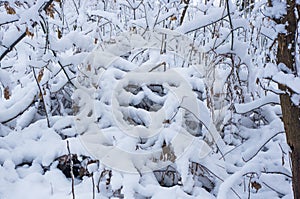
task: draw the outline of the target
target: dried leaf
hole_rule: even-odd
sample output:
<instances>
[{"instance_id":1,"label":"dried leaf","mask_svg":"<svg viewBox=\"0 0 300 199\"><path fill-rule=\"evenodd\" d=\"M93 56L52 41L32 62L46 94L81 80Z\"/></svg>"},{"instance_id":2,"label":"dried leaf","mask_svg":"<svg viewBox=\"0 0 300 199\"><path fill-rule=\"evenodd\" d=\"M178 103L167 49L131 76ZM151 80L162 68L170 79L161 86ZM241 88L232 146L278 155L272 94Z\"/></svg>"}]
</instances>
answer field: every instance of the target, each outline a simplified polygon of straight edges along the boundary
<instances>
[{"instance_id":1,"label":"dried leaf","mask_svg":"<svg viewBox=\"0 0 300 199\"><path fill-rule=\"evenodd\" d=\"M43 100L43 97L41 92L39 92L39 99L42 100Z\"/></svg>"},{"instance_id":2,"label":"dried leaf","mask_svg":"<svg viewBox=\"0 0 300 199\"><path fill-rule=\"evenodd\" d=\"M46 12L46 14L52 18L54 18L54 12L55 14L54 6L56 6L52 3L51 5L47 7Z\"/></svg>"},{"instance_id":3,"label":"dried leaf","mask_svg":"<svg viewBox=\"0 0 300 199\"><path fill-rule=\"evenodd\" d=\"M79 170L79 177L81 178L85 176L89 176L90 175L87 169L83 167L80 167Z\"/></svg>"},{"instance_id":4,"label":"dried leaf","mask_svg":"<svg viewBox=\"0 0 300 199\"><path fill-rule=\"evenodd\" d=\"M170 124L170 120L168 119L167 119L163 121L163 124Z\"/></svg>"},{"instance_id":5,"label":"dried leaf","mask_svg":"<svg viewBox=\"0 0 300 199\"><path fill-rule=\"evenodd\" d=\"M166 145L166 143L164 140L162 147L162 151L160 156L160 160L165 161L170 161L174 163L176 159L176 155L175 155L173 147L170 145Z\"/></svg>"},{"instance_id":6,"label":"dried leaf","mask_svg":"<svg viewBox=\"0 0 300 199\"><path fill-rule=\"evenodd\" d=\"M8 85L6 88L5 86L4 93L4 97L6 100L10 99L10 93Z\"/></svg>"},{"instance_id":7,"label":"dried leaf","mask_svg":"<svg viewBox=\"0 0 300 199\"><path fill-rule=\"evenodd\" d=\"M34 34L35 33L30 32L27 26L26 31L26 35L32 38L33 38Z\"/></svg>"},{"instance_id":8,"label":"dried leaf","mask_svg":"<svg viewBox=\"0 0 300 199\"><path fill-rule=\"evenodd\" d=\"M42 72L44 72L44 68L42 68L39 72L37 80L38 80L38 82L39 84L42 78L44 73Z\"/></svg>"},{"instance_id":9,"label":"dried leaf","mask_svg":"<svg viewBox=\"0 0 300 199\"><path fill-rule=\"evenodd\" d=\"M87 71L91 71L91 66L92 65L88 64L87 69Z\"/></svg>"},{"instance_id":10,"label":"dried leaf","mask_svg":"<svg viewBox=\"0 0 300 199\"><path fill-rule=\"evenodd\" d=\"M73 104L72 109L74 114L77 114L79 112L80 108L80 107L75 104ZM80 120L78 117L76 120L80 121Z\"/></svg>"},{"instance_id":11,"label":"dried leaf","mask_svg":"<svg viewBox=\"0 0 300 199\"><path fill-rule=\"evenodd\" d=\"M251 182L251 188L254 189L252 188L256 189L256 192L258 192L259 188L260 190L262 186L261 185L261 184L255 181L253 182Z\"/></svg>"},{"instance_id":12,"label":"dried leaf","mask_svg":"<svg viewBox=\"0 0 300 199\"><path fill-rule=\"evenodd\" d=\"M62 35L62 31L61 33L60 29L57 29L58 40L59 39L61 39Z\"/></svg>"},{"instance_id":13,"label":"dried leaf","mask_svg":"<svg viewBox=\"0 0 300 199\"><path fill-rule=\"evenodd\" d=\"M16 14L16 11L7 3L3 4L5 5L5 7L7 14L14 15L12 14Z\"/></svg>"},{"instance_id":14,"label":"dried leaf","mask_svg":"<svg viewBox=\"0 0 300 199\"><path fill-rule=\"evenodd\" d=\"M53 0L56 2L60 3L62 1L60 0Z\"/></svg>"},{"instance_id":15,"label":"dried leaf","mask_svg":"<svg viewBox=\"0 0 300 199\"><path fill-rule=\"evenodd\" d=\"M177 17L175 16L173 16L169 19L172 21L178 20L177 19Z\"/></svg>"},{"instance_id":16,"label":"dried leaf","mask_svg":"<svg viewBox=\"0 0 300 199\"><path fill-rule=\"evenodd\" d=\"M98 40L96 37L94 40L94 44L97 44Z\"/></svg>"}]
</instances>

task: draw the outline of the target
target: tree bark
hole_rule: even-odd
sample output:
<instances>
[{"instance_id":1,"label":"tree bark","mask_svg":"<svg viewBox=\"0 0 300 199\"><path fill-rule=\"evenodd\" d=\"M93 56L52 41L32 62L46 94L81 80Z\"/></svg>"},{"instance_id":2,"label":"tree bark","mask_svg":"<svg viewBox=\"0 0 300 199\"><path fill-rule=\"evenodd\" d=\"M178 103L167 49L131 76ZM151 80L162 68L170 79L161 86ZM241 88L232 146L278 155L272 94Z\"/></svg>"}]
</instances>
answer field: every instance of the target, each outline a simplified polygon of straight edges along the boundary
<instances>
[{"instance_id":1,"label":"tree bark","mask_svg":"<svg viewBox=\"0 0 300 199\"><path fill-rule=\"evenodd\" d=\"M300 108L292 103L290 96L293 92L289 88L284 85L280 84L279 88L287 93L280 95L281 106L282 110L282 116L287 139L287 141L291 149L292 168L293 178L293 184L294 198L296 199L300 198ZM295 62L296 46L295 38L296 40L297 26L297 21L295 13L296 7L295 0L287 0L287 14L281 18L279 23L286 24L287 33L280 33L278 36L277 63L277 64L282 63L286 65L296 76L297 74Z\"/></svg>"}]
</instances>

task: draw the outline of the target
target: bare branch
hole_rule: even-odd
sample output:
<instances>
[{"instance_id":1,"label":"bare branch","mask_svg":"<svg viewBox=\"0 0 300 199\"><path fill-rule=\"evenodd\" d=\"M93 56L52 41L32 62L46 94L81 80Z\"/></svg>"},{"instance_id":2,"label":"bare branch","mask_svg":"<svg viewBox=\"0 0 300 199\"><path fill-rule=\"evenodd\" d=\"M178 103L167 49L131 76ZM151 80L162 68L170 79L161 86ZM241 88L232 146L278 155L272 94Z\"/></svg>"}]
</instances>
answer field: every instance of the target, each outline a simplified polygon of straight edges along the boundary
<instances>
[{"instance_id":1,"label":"bare branch","mask_svg":"<svg viewBox=\"0 0 300 199\"><path fill-rule=\"evenodd\" d=\"M48 128L50 128L50 125L49 118L46 105L45 100L43 95L42 90L37 77L36 76L35 70L33 66L32 68L33 70L33 74L37 85L40 93L39 97L40 95L45 111L45 112L47 123Z\"/></svg>"},{"instance_id":2,"label":"bare branch","mask_svg":"<svg viewBox=\"0 0 300 199\"><path fill-rule=\"evenodd\" d=\"M231 30L235 29L233 27L231 16L229 4L229 0L226 0L227 11L230 25ZM231 31L231 37L232 35L231 40L231 50L233 50L234 42L234 33L235 32Z\"/></svg>"},{"instance_id":3,"label":"bare branch","mask_svg":"<svg viewBox=\"0 0 300 199\"><path fill-rule=\"evenodd\" d=\"M67 139L67 147L68 153L70 160L70 170L72 185L72 198L75 199L75 195L74 180L75 182L74 178L73 165L73 156L70 151L69 142Z\"/></svg>"},{"instance_id":4,"label":"bare branch","mask_svg":"<svg viewBox=\"0 0 300 199\"><path fill-rule=\"evenodd\" d=\"M250 157L246 159L243 158L245 157L242 157L243 161L247 162L254 158L269 141L278 135L285 132L281 131L277 133L272 136L267 140L266 141L265 143L260 146L258 150L256 150L256 152Z\"/></svg>"},{"instance_id":5,"label":"bare branch","mask_svg":"<svg viewBox=\"0 0 300 199\"><path fill-rule=\"evenodd\" d=\"M186 14L189 4L190 0L184 0L185 5L186 4L183 10L182 14L180 18L180 24L181 26L184 20L184 18Z\"/></svg>"},{"instance_id":6,"label":"bare branch","mask_svg":"<svg viewBox=\"0 0 300 199\"><path fill-rule=\"evenodd\" d=\"M0 61L2 61L2 60L8 53L12 51L12 50L19 42L25 38L27 34L26 35L26 31L22 33L8 48L2 53L0 57ZM41 10L46 10L52 3L55 0L49 0L46 4L39 9L39 12L43 11ZM31 25L32 27L33 28L39 23L35 22Z\"/></svg>"}]
</instances>

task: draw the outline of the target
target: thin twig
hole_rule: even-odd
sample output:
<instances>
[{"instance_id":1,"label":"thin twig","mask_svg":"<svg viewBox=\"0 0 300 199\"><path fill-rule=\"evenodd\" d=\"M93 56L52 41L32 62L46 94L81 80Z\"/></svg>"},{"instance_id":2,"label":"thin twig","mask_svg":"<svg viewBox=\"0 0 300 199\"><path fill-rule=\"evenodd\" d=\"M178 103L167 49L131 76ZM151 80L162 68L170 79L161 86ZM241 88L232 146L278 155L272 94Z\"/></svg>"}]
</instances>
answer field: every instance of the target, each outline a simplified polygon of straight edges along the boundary
<instances>
[{"instance_id":1,"label":"thin twig","mask_svg":"<svg viewBox=\"0 0 300 199\"><path fill-rule=\"evenodd\" d=\"M281 197L282 197L286 194L280 192L275 188L271 187L271 186L264 182L261 183L263 184L270 189L275 192Z\"/></svg>"},{"instance_id":2,"label":"thin twig","mask_svg":"<svg viewBox=\"0 0 300 199\"><path fill-rule=\"evenodd\" d=\"M2 60L8 53L12 51L12 50L19 42L25 38L27 34L26 31L22 33L8 48L2 53L0 57L0 61L2 61ZM43 11L41 10L46 10L52 3L55 0L49 0L46 4L39 9L39 12ZM33 28L39 23L35 22L31 25L32 27Z\"/></svg>"},{"instance_id":3,"label":"thin twig","mask_svg":"<svg viewBox=\"0 0 300 199\"><path fill-rule=\"evenodd\" d=\"M231 17L229 4L229 0L226 0L227 11L230 25L230 27L232 31L231 32L232 37L231 38L231 50L233 50L234 42L234 34L233 30L234 30Z\"/></svg>"},{"instance_id":4,"label":"thin twig","mask_svg":"<svg viewBox=\"0 0 300 199\"><path fill-rule=\"evenodd\" d=\"M0 24L0 26L12 23L19 21L19 19L15 19L15 20L4 22Z\"/></svg>"},{"instance_id":5,"label":"thin twig","mask_svg":"<svg viewBox=\"0 0 300 199\"><path fill-rule=\"evenodd\" d=\"M223 16L220 18L212 22L208 23L204 25L193 29L183 33L187 34L200 29L211 25L223 20L223 19L227 17L227 15L226 15L224 16Z\"/></svg>"},{"instance_id":6,"label":"thin twig","mask_svg":"<svg viewBox=\"0 0 300 199\"><path fill-rule=\"evenodd\" d=\"M37 85L40 93L40 95L39 95L42 99L41 98L45 111L45 112L47 123L48 128L50 128L50 125L49 118L46 105L44 97L42 91L41 87L37 78L36 75L34 67L32 67L33 71L33 74Z\"/></svg>"},{"instance_id":7,"label":"thin twig","mask_svg":"<svg viewBox=\"0 0 300 199\"><path fill-rule=\"evenodd\" d=\"M149 72L151 72L160 67L160 66L164 66L164 71L166 71L166 62L163 62L159 64L150 70Z\"/></svg>"},{"instance_id":8,"label":"thin twig","mask_svg":"<svg viewBox=\"0 0 300 199\"><path fill-rule=\"evenodd\" d=\"M224 180L220 177L205 166L197 162L191 162L194 163L201 165L200 166L208 172L210 173L221 181L224 182ZM230 188L233 193L240 199L241 199L241 198L237 192L231 187L232 188Z\"/></svg>"},{"instance_id":9,"label":"thin twig","mask_svg":"<svg viewBox=\"0 0 300 199\"><path fill-rule=\"evenodd\" d=\"M73 2L77 15L79 15L79 11L75 1L73 0L71 1Z\"/></svg>"},{"instance_id":10,"label":"thin twig","mask_svg":"<svg viewBox=\"0 0 300 199\"><path fill-rule=\"evenodd\" d=\"M75 199L75 194L74 179L73 164L73 157L70 151L69 142L67 139L67 147L68 153L70 160L70 168L71 180L72 184L71 182L72 190L72 198Z\"/></svg>"},{"instance_id":11,"label":"thin twig","mask_svg":"<svg viewBox=\"0 0 300 199\"><path fill-rule=\"evenodd\" d=\"M224 152L224 157L220 157L219 160L222 159L227 155L242 145L244 144L242 143L236 146L232 149L228 151L225 153Z\"/></svg>"},{"instance_id":12,"label":"thin twig","mask_svg":"<svg viewBox=\"0 0 300 199\"><path fill-rule=\"evenodd\" d=\"M248 199L250 199L251 195L251 181L253 177L254 173L251 173L251 175L249 179L248 188Z\"/></svg>"},{"instance_id":13,"label":"thin twig","mask_svg":"<svg viewBox=\"0 0 300 199\"><path fill-rule=\"evenodd\" d=\"M35 100L34 102L35 97L34 95L32 102L26 107L26 108L22 110L17 114L10 118L4 121L1 121L2 125L3 124L7 123L15 119L19 116L21 115L34 104Z\"/></svg>"},{"instance_id":14,"label":"thin twig","mask_svg":"<svg viewBox=\"0 0 300 199\"><path fill-rule=\"evenodd\" d=\"M131 60L132 63L134 59L139 55L143 53L147 50L148 50L148 48L144 48L146 49L143 49L139 52L134 55Z\"/></svg>"},{"instance_id":15,"label":"thin twig","mask_svg":"<svg viewBox=\"0 0 300 199\"><path fill-rule=\"evenodd\" d=\"M17 39L3 52L0 57L0 61L11 51L12 51L13 48L26 36L26 32L22 33L18 38L19 39Z\"/></svg>"},{"instance_id":16,"label":"thin twig","mask_svg":"<svg viewBox=\"0 0 300 199\"><path fill-rule=\"evenodd\" d=\"M243 161L247 162L254 158L259 152L259 150L260 152L262 148L272 139L278 135L282 133L284 133L284 131L279 131L281 132L277 132L275 135L271 136L263 145L262 144L258 150L256 150L255 154L254 154L249 158L245 160L244 157L242 157Z\"/></svg>"},{"instance_id":17,"label":"thin twig","mask_svg":"<svg viewBox=\"0 0 300 199\"><path fill-rule=\"evenodd\" d=\"M91 177L92 181L92 183L93 189L92 187L93 197L91 198L95 199L95 183L93 173Z\"/></svg>"},{"instance_id":18,"label":"thin twig","mask_svg":"<svg viewBox=\"0 0 300 199\"><path fill-rule=\"evenodd\" d=\"M214 139L214 135L213 134L206 124L202 121L201 120L198 116L195 115L192 111L185 107L181 106L179 107L191 113L197 120L201 122L204 127L205 125L205 127L208 131L212 137L213 140L216 144L217 149L219 150L222 157L224 157L224 155L221 149L218 145L217 141Z\"/></svg>"},{"instance_id":19,"label":"thin twig","mask_svg":"<svg viewBox=\"0 0 300 199\"><path fill-rule=\"evenodd\" d=\"M292 176L286 173L281 172L277 171L261 171L261 173L270 174L274 174L283 175L291 179L292 179Z\"/></svg>"},{"instance_id":20,"label":"thin twig","mask_svg":"<svg viewBox=\"0 0 300 199\"><path fill-rule=\"evenodd\" d=\"M76 88L76 87L71 80L64 67L60 61L58 59L58 63L61 68L62 69L64 73L67 78L68 82L74 87ZM56 58L58 58L56 52L53 50L51 50L53 54Z\"/></svg>"},{"instance_id":21,"label":"thin twig","mask_svg":"<svg viewBox=\"0 0 300 199\"><path fill-rule=\"evenodd\" d=\"M184 18L186 14L189 4L190 0L184 0L186 1L182 1L186 4L183 10L182 14L180 18L180 24L181 26L184 20Z\"/></svg>"}]
</instances>

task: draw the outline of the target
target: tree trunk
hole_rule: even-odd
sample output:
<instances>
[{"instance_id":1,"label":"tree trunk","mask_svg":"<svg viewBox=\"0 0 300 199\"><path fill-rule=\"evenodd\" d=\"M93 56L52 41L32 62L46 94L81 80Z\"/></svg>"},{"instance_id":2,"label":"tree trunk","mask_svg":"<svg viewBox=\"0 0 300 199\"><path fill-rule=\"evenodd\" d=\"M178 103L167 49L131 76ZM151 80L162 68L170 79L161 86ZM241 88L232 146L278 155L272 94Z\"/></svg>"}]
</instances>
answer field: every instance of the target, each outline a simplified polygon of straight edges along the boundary
<instances>
[{"instance_id":1,"label":"tree trunk","mask_svg":"<svg viewBox=\"0 0 300 199\"><path fill-rule=\"evenodd\" d=\"M282 110L282 114L286 135L288 143L291 149L292 168L293 178L293 184L294 198L296 199L300 198L300 108L294 105L290 98L290 94L293 93L291 90L284 85L279 85L279 88L287 93L280 95L281 106ZM297 75L295 62L296 44L295 39L297 31L297 21L295 13L296 5L295 0L287 0L287 15L282 17L279 23L283 24L287 24L286 27L287 33L280 33L278 36L277 63L283 63Z\"/></svg>"}]
</instances>

